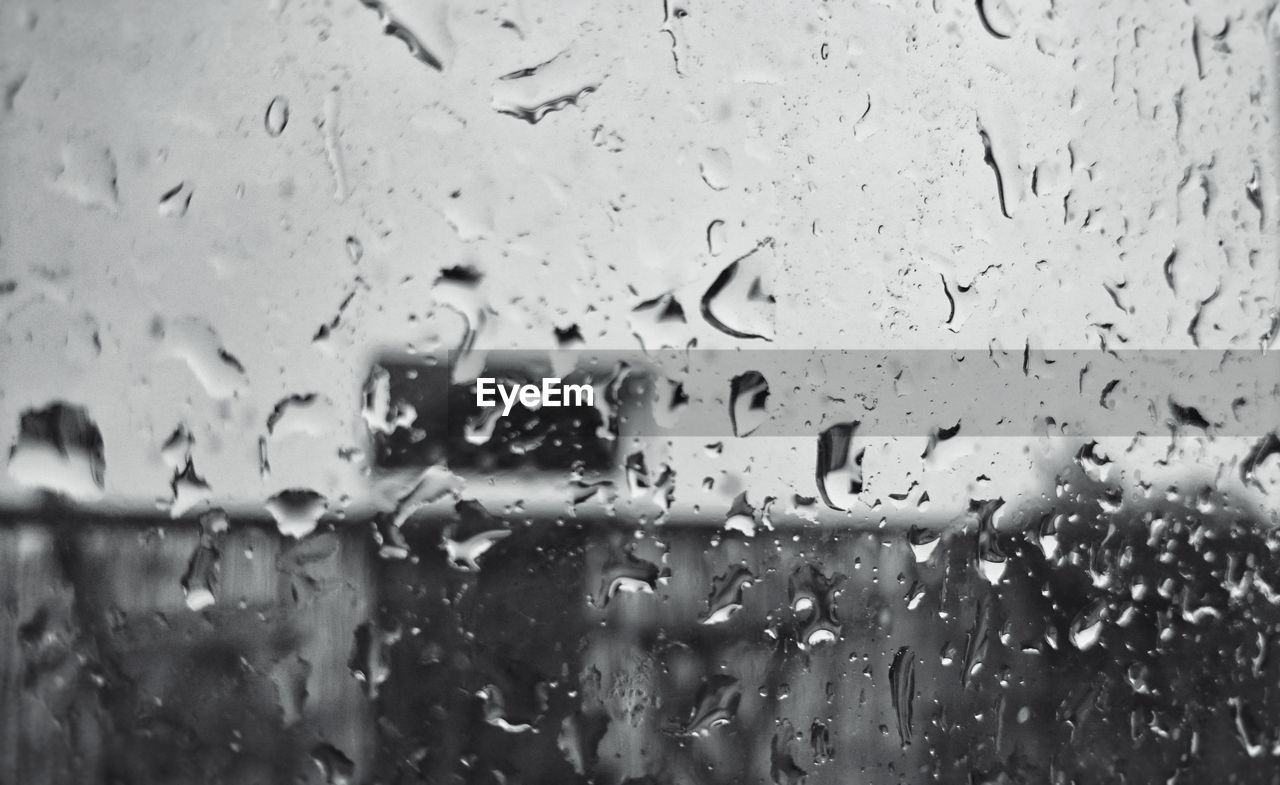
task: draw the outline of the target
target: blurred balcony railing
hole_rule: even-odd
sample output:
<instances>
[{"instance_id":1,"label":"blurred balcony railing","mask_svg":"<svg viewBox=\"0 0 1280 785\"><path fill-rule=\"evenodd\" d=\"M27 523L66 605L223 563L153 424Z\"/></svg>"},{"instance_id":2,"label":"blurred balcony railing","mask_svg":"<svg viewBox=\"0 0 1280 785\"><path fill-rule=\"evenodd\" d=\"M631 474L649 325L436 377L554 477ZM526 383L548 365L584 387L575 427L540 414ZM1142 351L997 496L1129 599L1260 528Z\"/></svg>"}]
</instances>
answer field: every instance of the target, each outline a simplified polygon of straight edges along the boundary
<instances>
[{"instance_id":1,"label":"blurred balcony railing","mask_svg":"<svg viewBox=\"0 0 1280 785\"><path fill-rule=\"evenodd\" d=\"M23 783L306 782L899 782L1271 781L1280 751L1276 626L1280 618L1279 539L1217 497L1200 497L1195 505L1164 498L1112 512L1100 509L1086 483L1079 499L1022 511L1023 525L997 533L989 522L999 502L976 503L965 523L942 533L791 525L745 534L673 521L639 528L604 519L501 521L472 502L404 524L404 559L381 556L366 521L327 525L302 541L280 537L268 520L194 523L139 515L109 518L55 508L6 517L0 532L1 769Z\"/></svg>"}]
</instances>

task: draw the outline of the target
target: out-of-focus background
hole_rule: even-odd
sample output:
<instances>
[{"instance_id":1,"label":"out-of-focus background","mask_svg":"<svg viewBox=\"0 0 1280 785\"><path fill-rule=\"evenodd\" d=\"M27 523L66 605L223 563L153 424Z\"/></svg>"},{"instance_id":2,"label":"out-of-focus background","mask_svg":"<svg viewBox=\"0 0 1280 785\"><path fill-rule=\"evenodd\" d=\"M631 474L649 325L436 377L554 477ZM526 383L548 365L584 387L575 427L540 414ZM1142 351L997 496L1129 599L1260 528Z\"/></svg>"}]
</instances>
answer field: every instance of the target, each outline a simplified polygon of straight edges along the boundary
<instances>
[{"instance_id":1,"label":"out-of-focus background","mask_svg":"<svg viewBox=\"0 0 1280 785\"><path fill-rule=\"evenodd\" d=\"M1027 378L1054 379L1054 352L1186 351L1189 364L1272 349L1278 326L1277 14L1265 4L933 0L929 2L646 3L234 0L212 3L125 0L0 2L0 783L827 782L1280 782L1274 555L1280 437L1233 427L1275 406L1275 384L1228 374L1210 399L1190 401L1174 388L1137 399L1149 415L1128 434L1083 432L1049 403L1008 437L988 431L1007 414L994 398L983 422L946 420L924 405L890 434L857 428L889 404L819 360L784 381L762 364L710 391L693 387L706 353L952 350L1012 360ZM733 428L660 436L629 432L621 383L602 380L599 419L449 420L422 390L437 367L461 388L509 351L545 352L559 371L594 351L636 356L684 351L688 367L653 382L666 398L637 402L659 418L684 395L722 403ZM1105 411L1138 393L1084 369L1066 384ZM882 395L924 400L928 380L902 375ZM779 411L789 394L804 389L822 411Z\"/></svg>"}]
</instances>

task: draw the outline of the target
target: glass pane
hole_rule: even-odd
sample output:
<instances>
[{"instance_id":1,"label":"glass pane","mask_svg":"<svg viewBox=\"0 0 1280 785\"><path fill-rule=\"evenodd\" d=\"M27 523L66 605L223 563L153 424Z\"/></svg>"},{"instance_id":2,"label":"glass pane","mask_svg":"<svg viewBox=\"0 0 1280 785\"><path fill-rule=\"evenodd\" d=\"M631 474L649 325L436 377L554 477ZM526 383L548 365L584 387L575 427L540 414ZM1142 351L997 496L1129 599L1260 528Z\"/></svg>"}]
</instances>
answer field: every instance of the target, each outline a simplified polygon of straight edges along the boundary
<instances>
[{"instance_id":1,"label":"glass pane","mask_svg":"<svg viewBox=\"0 0 1280 785\"><path fill-rule=\"evenodd\" d=\"M0 1L0 783L416 783L1273 782L1280 756L1277 636L1278 336L1276 62L1280 15L1237 0L1170 5L1034 0L761 3L301 0L160 3L153 0Z\"/></svg>"}]
</instances>

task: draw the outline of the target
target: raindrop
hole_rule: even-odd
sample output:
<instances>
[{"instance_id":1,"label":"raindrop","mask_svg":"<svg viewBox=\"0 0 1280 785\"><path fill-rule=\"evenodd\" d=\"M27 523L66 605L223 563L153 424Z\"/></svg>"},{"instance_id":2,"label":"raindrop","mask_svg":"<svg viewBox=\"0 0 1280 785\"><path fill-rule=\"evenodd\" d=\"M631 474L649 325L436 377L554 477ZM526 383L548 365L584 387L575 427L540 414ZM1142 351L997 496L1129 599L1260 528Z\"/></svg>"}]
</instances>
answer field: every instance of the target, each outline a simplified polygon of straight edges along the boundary
<instances>
[{"instance_id":1,"label":"raindrop","mask_svg":"<svg viewBox=\"0 0 1280 785\"><path fill-rule=\"evenodd\" d=\"M332 402L316 393L306 393L287 396L276 403L266 422L268 434L275 436L284 436L297 433L312 436L320 436L327 432L333 419Z\"/></svg>"},{"instance_id":2,"label":"raindrop","mask_svg":"<svg viewBox=\"0 0 1280 785\"><path fill-rule=\"evenodd\" d=\"M981 574L992 585L998 584L1003 576L1007 566L1007 558L1000 546L994 517L1004 504L1003 498L993 500L970 500L969 512L978 515L978 534L977 565Z\"/></svg>"},{"instance_id":3,"label":"raindrop","mask_svg":"<svg viewBox=\"0 0 1280 785\"><path fill-rule=\"evenodd\" d=\"M729 186L733 172L732 159L727 151L717 148L709 148L703 152L699 165L699 172L705 184L715 191L723 191Z\"/></svg>"},{"instance_id":4,"label":"raindrop","mask_svg":"<svg viewBox=\"0 0 1280 785\"><path fill-rule=\"evenodd\" d=\"M732 721L737 712L742 692L741 685L738 679L722 674L715 674L703 681L699 688L690 717L683 729L684 734L692 736L707 736L713 728L726 725Z\"/></svg>"},{"instance_id":5,"label":"raindrop","mask_svg":"<svg viewBox=\"0 0 1280 785\"><path fill-rule=\"evenodd\" d=\"M358 626L354 633L353 647L348 662L348 668L352 674L363 686L366 694L370 700L376 699L381 685L390 675L390 666L387 660L387 649L399 639L398 631L387 632L377 627L371 622L365 622Z\"/></svg>"},{"instance_id":6,"label":"raindrop","mask_svg":"<svg viewBox=\"0 0 1280 785\"><path fill-rule=\"evenodd\" d=\"M268 105L264 117L264 124L266 131L270 137L279 137L285 129L289 120L289 104L287 99L282 96L275 96Z\"/></svg>"},{"instance_id":7,"label":"raindrop","mask_svg":"<svg viewBox=\"0 0 1280 785\"><path fill-rule=\"evenodd\" d=\"M642 302L633 308L629 320L630 330L640 343L642 349L647 352L670 348L682 349L691 344L693 340L688 328L684 310L681 304L669 291L656 297Z\"/></svg>"},{"instance_id":8,"label":"raindrop","mask_svg":"<svg viewBox=\"0 0 1280 785\"><path fill-rule=\"evenodd\" d=\"M110 148L97 146L87 141L78 141L66 143L62 150L61 165L55 176L55 187L65 195L86 207L103 209L113 212L117 211L119 198L117 176L117 163Z\"/></svg>"},{"instance_id":9,"label":"raindrop","mask_svg":"<svg viewBox=\"0 0 1280 785\"><path fill-rule=\"evenodd\" d=\"M235 397L249 388L244 368L236 357L225 349L213 328L203 321L188 318L178 320L166 327L161 328L167 352L172 356L184 361L209 396L219 400Z\"/></svg>"},{"instance_id":10,"label":"raindrop","mask_svg":"<svg viewBox=\"0 0 1280 785\"><path fill-rule=\"evenodd\" d=\"M183 180L160 196L158 211L160 216L168 218L179 218L187 215L194 192L194 186Z\"/></svg>"},{"instance_id":11,"label":"raindrop","mask_svg":"<svg viewBox=\"0 0 1280 785\"><path fill-rule=\"evenodd\" d=\"M563 327L553 327L553 331L558 348L563 349L569 349L576 348L585 343L581 330L578 324L574 323Z\"/></svg>"},{"instance_id":12,"label":"raindrop","mask_svg":"<svg viewBox=\"0 0 1280 785\"><path fill-rule=\"evenodd\" d=\"M407 558L410 552L409 546L402 533L399 526L395 523L393 515L383 514L376 515L372 523L374 544L378 547L378 557L389 560L401 560Z\"/></svg>"},{"instance_id":13,"label":"raindrop","mask_svg":"<svg viewBox=\"0 0 1280 785\"><path fill-rule=\"evenodd\" d=\"M1247 485L1252 484L1260 490L1264 490L1262 485L1257 475L1261 466L1272 456L1280 453L1280 437L1273 431L1255 442L1241 462L1239 472L1241 481Z\"/></svg>"},{"instance_id":14,"label":"raindrop","mask_svg":"<svg viewBox=\"0 0 1280 785\"><path fill-rule=\"evenodd\" d=\"M998 201L1001 213L1006 218L1011 218L1007 208L1004 182L999 165L995 157L990 137L979 121L978 130L984 150L984 161L991 169L995 176Z\"/></svg>"},{"instance_id":15,"label":"raindrop","mask_svg":"<svg viewBox=\"0 0 1280 785\"><path fill-rule=\"evenodd\" d=\"M350 785L354 782L355 766L352 760L336 747L326 742L318 744L311 750L311 757L319 769L326 785Z\"/></svg>"},{"instance_id":16,"label":"raindrop","mask_svg":"<svg viewBox=\"0 0 1280 785\"><path fill-rule=\"evenodd\" d=\"M529 722L516 721L512 722L507 716L506 704L503 693L499 687L489 683L477 691L476 695L482 700L485 722L509 733L522 733L532 730L533 724Z\"/></svg>"},{"instance_id":17,"label":"raindrop","mask_svg":"<svg viewBox=\"0 0 1280 785\"><path fill-rule=\"evenodd\" d=\"M725 221L718 219L714 219L708 225L706 231L706 240L708 251L711 256L719 256L723 251L727 240L725 226Z\"/></svg>"},{"instance_id":18,"label":"raindrop","mask_svg":"<svg viewBox=\"0 0 1280 785\"><path fill-rule=\"evenodd\" d=\"M908 531L907 539L917 563L923 563L928 561L936 549L940 541L939 531L920 527L913 524Z\"/></svg>"},{"instance_id":19,"label":"raindrop","mask_svg":"<svg viewBox=\"0 0 1280 785\"><path fill-rule=\"evenodd\" d=\"M705 625L714 625L726 622L742 608L744 590L755 583L755 576L743 565L735 565L724 574L714 579L708 601L708 608L699 621Z\"/></svg>"},{"instance_id":20,"label":"raindrop","mask_svg":"<svg viewBox=\"0 0 1280 785\"><path fill-rule=\"evenodd\" d=\"M310 489L286 489L267 499L265 507L275 521L281 534L293 538L302 538L314 531L322 515L326 512L328 505L327 499L322 495Z\"/></svg>"},{"instance_id":21,"label":"raindrop","mask_svg":"<svg viewBox=\"0 0 1280 785\"><path fill-rule=\"evenodd\" d=\"M985 30L995 38L1003 40L1008 39L1016 29L1016 18L1007 4L1007 0L976 0L976 7L979 19Z\"/></svg>"},{"instance_id":22,"label":"raindrop","mask_svg":"<svg viewBox=\"0 0 1280 785\"><path fill-rule=\"evenodd\" d=\"M631 498L638 501L651 499L663 513L669 510L674 501L675 487L675 472L668 464L662 464L655 476L651 475L646 465L643 452L637 451L627 457L625 467L626 480Z\"/></svg>"},{"instance_id":23,"label":"raindrop","mask_svg":"<svg viewBox=\"0 0 1280 785\"><path fill-rule=\"evenodd\" d=\"M989 619L988 606L979 599L976 604L973 627L966 635L966 644L961 675L962 685L968 688L972 679L978 675L985 666L987 652L989 645Z\"/></svg>"},{"instance_id":24,"label":"raindrop","mask_svg":"<svg viewBox=\"0 0 1280 785\"><path fill-rule=\"evenodd\" d=\"M12 75L5 80L3 85L0 89L0 112L6 115L11 114L14 110L17 97L21 91L28 77L28 72L24 70Z\"/></svg>"},{"instance_id":25,"label":"raindrop","mask_svg":"<svg viewBox=\"0 0 1280 785\"><path fill-rule=\"evenodd\" d=\"M453 540L455 526L448 526L443 535L441 547L445 552L447 561L450 566L463 571L476 572L480 570L479 558L487 552L498 542L510 536L512 532L506 528L477 533L464 540Z\"/></svg>"},{"instance_id":26,"label":"raindrop","mask_svg":"<svg viewBox=\"0 0 1280 785\"><path fill-rule=\"evenodd\" d=\"M891 664L889 674L892 706L895 714L901 745L904 749L909 746L912 740L913 704L915 692L915 654L910 648L905 646L898 649Z\"/></svg>"},{"instance_id":27,"label":"raindrop","mask_svg":"<svg viewBox=\"0 0 1280 785\"><path fill-rule=\"evenodd\" d=\"M810 726L810 745L814 758L815 765L830 762L835 756L835 747L827 724L815 718Z\"/></svg>"},{"instance_id":28,"label":"raindrop","mask_svg":"<svg viewBox=\"0 0 1280 785\"><path fill-rule=\"evenodd\" d=\"M1070 638L1074 646L1081 651L1087 651L1097 644L1100 639L1103 628L1106 605L1102 600L1096 600L1080 611L1071 624L1070 631Z\"/></svg>"},{"instance_id":29,"label":"raindrop","mask_svg":"<svg viewBox=\"0 0 1280 785\"><path fill-rule=\"evenodd\" d=\"M1263 230L1265 223L1265 210L1261 190L1261 172L1259 167L1255 163L1251 178L1246 185L1246 195L1250 203L1257 209L1259 216L1259 230Z\"/></svg>"},{"instance_id":30,"label":"raindrop","mask_svg":"<svg viewBox=\"0 0 1280 785\"><path fill-rule=\"evenodd\" d=\"M417 418L416 408L405 402L398 401L393 404L391 398L391 374L382 366L374 366L362 389L362 408L361 415L370 433L378 433L389 435L402 428L410 428Z\"/></svg>"},{"instance_id":31,"label":"raindrop","mask_svg":"<svg viewBox=\"0 0 1280 785\"><path fill-rule=\"evenodd\" d=\"M322 116L318 121L318 126L322 134L326 155L334 184L333 199L339 203L344 202L348 194L347 177L342 147L339 140L341 135L339 127L340 99L339 93L336 87L324 95Z\"/></svg>"},{"instance_id":32,"label":"raindrop","mask_svg":"<svg viewBox=\"0 0 1280 785\"><path fill-rule=\"evenodd\" d=\"M191 455L191 451L194 444L194 438L184 424L179 424L161 447L161 457L166 466L177 471L186 465Z\"/></svg>"},{"instance_id":33,"label":"raindrop","mask_svg":"<svg viewBox=\"0 0 1280 785\"><path fill-rule=\"evenodd\" d=\"M597 603L599 607L607 607L617 593L634 593L654 594L658 580L669 575L666 570L651 562L637 557L633 553L625 552L620 555L613 553L602 569L599 596Z\"/></svg>"},{"instance_id":34,"label":"raindrop","mask_svg":"<svg viewBox=\"0 0 1280 785\"><path fill-rule=\"evenodd\" d=\"M348 236L345 241L345 245L348 257L353 264L358 264L362 259L364 252L363 245L359 239L354 236Z\"/></svg>"},{"instance_id":35,"label":"raindrop","mask_svg":"<svg viewBox=\"0 0 1280 785\"><path fill-rule=\"evenodd\" d=\"M229 520L223 510L211 510L200 517L200 536L197 546L189 560L187 568L180 582L188 609L197 612L214 604L221 556L220 542L229 528Z\"/></svg>"},{"instance_id":36,"label":"raindrop","mask_svg":"<svg viewBox=\"0 0 1280 785\"><path fill-rule=\"evenodd\" d=\"M768 383L763 375L755 371L749 371L732 379L730 389L729 414L732 432L735 437L745 437L757 430L768 418L766 403L770 392Z\"/></svg>"},{"instance_id":37,"label":"raindrop","mask_svg":"<svg viewBox=\"0 0 1280 785\"><path fill-rule=\"evenodd\" d=\"M794 735L794 731L789 722L784 722L782 727L775 733L771 742L770 769L770 776L775 785L800 785L809 774L798 766L790 751L790 742Z\"/></svg>"},{"instance_id":38,"label":"raindrop","mask_svg":"<svg viewBox=\"0 0 1280 785\"><path fill-rule=\"evenodd\" d=\"M359 0L364 6L377 12L384 34L402 41L415 59L436 71L443 71L446 62L452 58L454 41L447 24L448 5L443 3L420 6L400 0Z\"/></svg>"},{"instance_id":39,"label":"raindrop","mask_svg":"<svg viewBox=\"0 0 1280 785\"><path fill-rule=\"evenodd\" d=\"M176 471L171 481L171 488L172 496L169 508L170 517L176 519L180 517L190 510L208 501L212 496L212 490L209 484L196 472L192 459L188 455L185 465L180 471Z\"/></svg>"},{"instance_id":40,"label":"raindrop","mask_svg":"<svg viewBox=\"0 0 1280 785\"><path fill-rule=\"evenodd\" d=\"M1170 397L1168 403L1172 417L1171 424L1176 427L1189 427L1204 430L1210 429L1211 425L1196 407L1181 405Z\"/></svg>"},{"instance_id":41,"label":"raindrop","mask_svg":"<svg viewBox=\"0 0 1280 785\"><path fill-rule=\"evenodd\" d=\"M828 577L814 565L805 565L796 568L789 581L789 594L793 611L803 618L803 625L799 632L800 645L805 648L833 643L839 639L842 627L836 611L836 597L846 578L842 573Z\"/></svg>"},{"instance_id":42,"label":"raindrop","mask_svg":"<svg viewBox=\"0 0 1280 785\"><path fill-rule=\"evenodd\" d=\"M766 238L750 251L732 262L722 270L703 295L700 302L701 314L708 323L729 336L744 339L773 340L775 298L767 289L765 278L767 257L771 256L774 243L773 238Z\"/></svg>"},{"instance_id":43,"label":"raindrop","mask_svg":"<svg viewBox=\"0 0 1280 785\"><path fill-rule=\"evenodd\" d=\"M550 114L572 106L578 106L585 97L599 89L605 75L593 67L586 72L571 53L562 53L547 61L500 76L494 90L492 106L499 113L517 118L533 126Z\"/></svg>"},{"instance_id":44,"label":"raindrop","mask_svg":"<svg viewBox=\"0 0 1280 785\"><path fill-rule=\"evenodd\" d=\"M824 503L832 509L842 511L848 508L840 505L850 503L863 491L863 472L862 465L865 449L854 450L854 438L859 422L837 423L819 435L816 474L817 487Z\"/></svg>"},{"instance_id":45,"label":"raindrop","mask_svg":"<svg viewBox=\"0 0 1280 785\"><path fill-rule=\"evenodd\" d=\"M27 410L20 415L18 439L10 450L8 471L13 480L20 485L62 494L80 500L91 501L100 498L104 487L105 469L104 446L100 431L83 407L65 402L55 402L42 409Z\"/></svg>"},{"instance_id":46,"label":"raindrop","mask_svg":"<svg viewBox=\"0 0 1280 785\"><path fill-rule=\"evenodd\" d=\"M725 518L723 526L726 531L737 531L748 537L754 536L758 526L773 527L768 512L776 497L766 497L758 510L752 506L748 499L748 491L742 491L733 500Z\"/></svg>"}]
</instances>

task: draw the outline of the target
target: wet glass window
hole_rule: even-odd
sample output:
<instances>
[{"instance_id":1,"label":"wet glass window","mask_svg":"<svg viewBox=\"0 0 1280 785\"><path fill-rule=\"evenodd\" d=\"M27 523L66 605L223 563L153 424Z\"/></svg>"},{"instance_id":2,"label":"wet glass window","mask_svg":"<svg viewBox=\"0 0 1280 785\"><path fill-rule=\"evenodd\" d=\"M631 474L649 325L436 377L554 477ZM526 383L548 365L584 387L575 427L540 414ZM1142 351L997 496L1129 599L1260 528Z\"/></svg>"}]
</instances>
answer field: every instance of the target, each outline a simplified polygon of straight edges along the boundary
<instances>
[{"instance_id":1,"label":"wet glass window","mask_svg":"<svg viewBox=\"0 0 1280 785\"><path fill-rule=\"evenodd\" d=\"M1241 0L1148 4L1118 0L799 0L795 2L483 0L0 0L0 785L273 785L835 783L1280 783L1280 265L1280 11Z\"/></svg>"}]
</instances>

